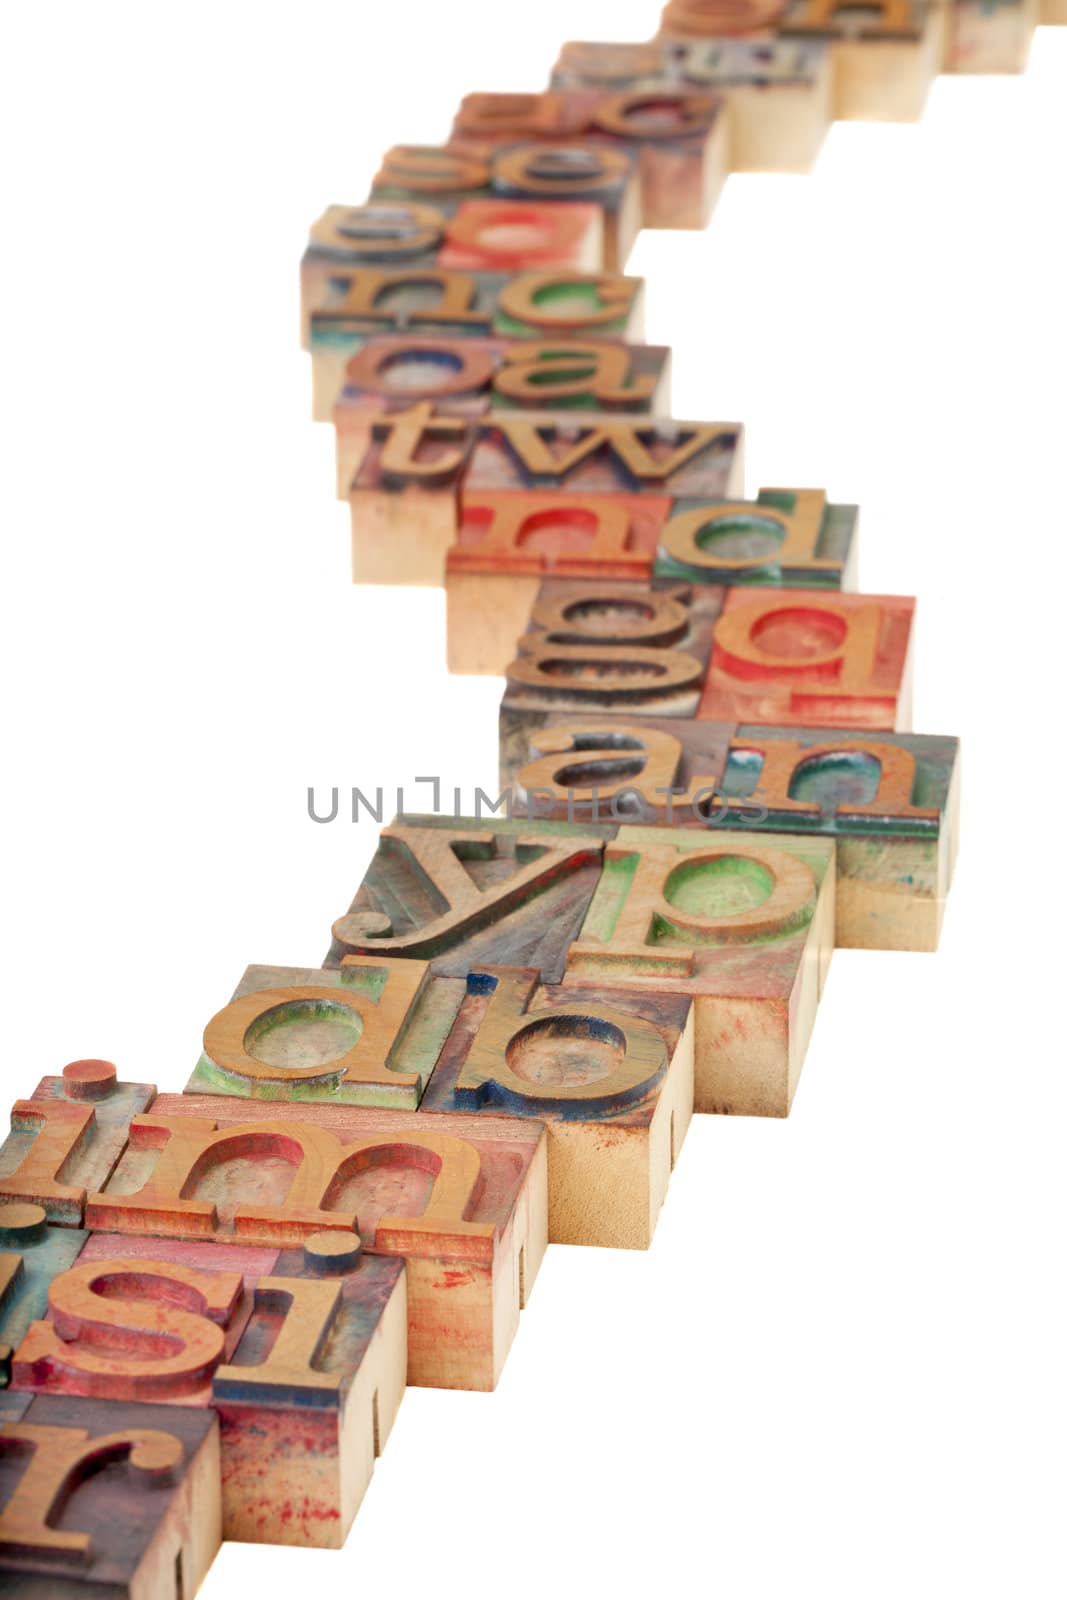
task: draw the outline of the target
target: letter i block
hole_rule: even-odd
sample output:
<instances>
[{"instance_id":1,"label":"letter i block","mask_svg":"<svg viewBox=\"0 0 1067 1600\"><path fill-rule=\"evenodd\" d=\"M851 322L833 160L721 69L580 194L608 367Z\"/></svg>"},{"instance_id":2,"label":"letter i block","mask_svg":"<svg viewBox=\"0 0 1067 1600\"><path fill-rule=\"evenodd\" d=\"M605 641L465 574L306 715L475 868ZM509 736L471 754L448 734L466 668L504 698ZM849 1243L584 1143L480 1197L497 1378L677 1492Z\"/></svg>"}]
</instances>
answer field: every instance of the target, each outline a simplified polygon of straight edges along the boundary
<instances>
[{"instance_id":1,"label":"letter i block","mask_svg":"<svg viewBox=\"0 0 1067 1600\"><path fill-rule=\"evenodd\" d=\"M1039 21L1051 20L1040 15L1039 0L945 0L947 34L944 70L957 73L1017 73L1025 70L1035 28ZM1061 20L1067 20L1066 5Z\"/></svg>"},{"instance_id":2,"label":"letter i block","mask_svg":"<svg viewBox=\"0 0 1067 1600\"><path fill-rule=\"evenodd\" d=\"M834 116L840 120L916 121L921 117L930 86L942 67L945 48L945 6L938 0L872 0L859 8L850 0L788 0L779 27L780 37L806 42L827 42L831 49L834 84Z\"/></svg>"},{"instance_id":3,"label":"letter i block","mask_svg":"<svg viewBox=\"0 0 1067 1600\"><path fill-rule=\"evenodd\" d=\"M90 1228L149 1241L168 1239L305 1251L313 1279L315 1255L343 1267L358 1244L366 1257L403 1261L407 1266L408 1383L483 1390L494 1388L547 1242L546 1143L541 1124L326 1105L287 1104L282 1115L251 1119L249 1106L232 1097L161 1095L151 1114L132 1121L128 1149L104 1192L91 1196L86 1215ZM320 1324L297 1319L300 1337L263 1346L296 1366L315 1367L323 1336ZM212 1313L214 1321L228 1322L232 1295Z\"/></svg>"},{"instance_id":4,"label":"letter i block","mask_svg":"<svg viewBox=\"0 0 1067 1600\"><path fill-rule=\"evenodd\" d=\"M503 1114L514 1118L543 1118L548 1138L548 1237L551 1242L627 1248L647 1248L666 1192L670 1172L689 1123L693 1104L693 1032L690 1002L685 996L618 991L608 994L573 984L542 987L533 968L499 967L471 971L455 1023L423 1099L423 1110Z\"/></svg>"},{"instance_id":5,"label":"letter i block","mask_svg":"<svg viewBox=\"0 0 1067 1600\"><path fill-rule=\"evenodd\" d=\"M0 1202L0 1392L9 1382L13 1352L32 1322L44 1316L47 1309L49 1286L53 1278L74 1263L87 1237L84 1230L48 1224L43 1206L26 1202Z\"/></svg>"},{"instance_id":6,"label":"letter i block","mask_svg":"<svg viewBox=\"0 0 1067 1600\"><path fill-rule=\"evenodd\" d=\"M694 583L795 588L854 589L857 563L857 507L828 505L824 490L761 489L756 501L675 500L662 531L654 570L657 577Z\"/></svg>"},{"instance_id":7,"label":"letter i block","mask_svg":"<svg viewBox=\"0 0 1067 1600\"><path fill-rule=\"evenodd\" d=\"M264 1100L316 1101L416 1109L451 1020L436 1014L427 961L352 957L335 970L249 966L229 1003L206 1024L201 1056L186 1087L187 1092L231 1095Z\"/></svg>"},{"instance_id":8,"label":"letter i block","mask_svg":"<svg viewBox=\"0 0 1067 1600\"><path fill-rule=\"evenodd\" d=\"M154 1085L118 1083L115 1065L97 1059L69 1063L61 1077L45 1077L28 1100L17 1101L11 1111L11 1132L0 1149L0 1204L13 1201L41 1206L48 1221L76 1228L82 1221L86 1193L102 1186L122 1154L131 1116L148 1108L155 1096Z\"/></svg>"},{"instance_id":9,"label":"letter i block","mask_svg":"<svg viewBox=\"0 0 1067 1600\"><path fill-rule=\"evenodd\" d=\"M907 731L911 716L911 640L915 602L911 598L845 594L825 595L806 590L784 590L758 597L738 588L728 590L714 632L714 650L697 716L722 721Z\"/></svg>"},{"instance_id":10,"label":"letter i block","mask_svg":"<svg viewBox=\"0 0 1067 1600\"><path fill-rule=\"evenodd\" d=\"M377 851L347 913L333 925L333 942L324 964L345 970L378 956L428 962L435 976L466 977L474 964L536 965L547 983L562 981L567 947L579 930L597 884L605 839L613 836L614 828L578 828L563 822L540 823L499 818L481 819L406 815L382 830ZM437 1016L441 1001L434 990L427 1004L427 1014Z\"/></svg>"},{"instance_id":11,"label":"letter i block","mask_svg":"<svg viewBox=\"0 0 1067 1600\"><path fill-rule=\"evenodd\" d=\"M26 1395L17 1412L0 1413L0 1590L11 1600L181 1600L195 1595L221 1543L219 1424L212 1411Z\"/></svg>"},{"instance_id":12,"label":"letter i block","mask_svg":"<svg viewBox=\"0 0 1067 1600\"><path fill-rule=\"evenodd\" d=\"M50 1318L31 1324L13 1359L13 1388L93 1399L164 1402L175 1410L214 1407L220 1417L223 1533L227 1539L338 1546L344 1541L403 1393L406 1364L406 1304L403 1264L380 1257L364 1257L356 1234L333 1231L310 1236L299 1251L95 1233L72 1268L54 1278L49 1292Z\"/></svg>"},{"instance_id":13,"label":"letter i block","mask_svg":"<svg viewBox=\"0 0 1067 1600\"><path fill-rule=\"evenodd\" d=\"M579 938L569 952L565 990L575 983L607 992L620 989L689 996L695 1011L695 1110L785 1117L790 1108L834 944L834 847L831 841L782 835L753 836L744 832L716 833L623 826L608 849L601 881Z\"/></svg>"},{"instance_id":14,"label":"letter i block","mask_svg":"<svg viewBox=\"0 0 1067 1600\"><path fill-rule=\"evenodd\" d=\"M584 495L556 493L462 491L459 537L446 558L446 591L448 666L450 672L504 675L526 628L543 582L552 578L649 585L659 537L671 506L669 498L652 495Z\"/></svg>"}]
</instances>

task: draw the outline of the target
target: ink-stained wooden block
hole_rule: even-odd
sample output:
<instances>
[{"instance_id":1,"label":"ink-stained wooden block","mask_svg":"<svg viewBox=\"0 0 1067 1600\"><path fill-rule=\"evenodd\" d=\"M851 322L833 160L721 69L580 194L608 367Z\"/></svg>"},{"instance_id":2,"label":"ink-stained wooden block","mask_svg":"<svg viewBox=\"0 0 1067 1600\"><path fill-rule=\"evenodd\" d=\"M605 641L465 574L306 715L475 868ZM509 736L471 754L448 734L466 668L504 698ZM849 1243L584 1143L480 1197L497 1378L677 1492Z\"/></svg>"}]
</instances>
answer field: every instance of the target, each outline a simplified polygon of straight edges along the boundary
<instances>
[{"instance_id":1,"label":"ink-stained wooden block","mask_svg":"<svg viewBox=\"0 0 1067 1600\"><path fill-rule=\"evenodd\" d=\"M479 424L464 485L468 491L545 490L573 494L649 494L699 498L726 498L740 492L743 472L743 426L736 423L679 421L674 419L545 419L498 414Z\"/></svg>"},{"instance_id":2,"label":"ink-stained wooden block","mask_svg":"<svg viewBox=\"0 0 1067 1600\"><path fill-rule=\"evenodd\" d=\"M500 274L544 270L599 271L606 267L602 208L593 199L535 199L525 195L463 197L445 205L424 200L375 196L357 205L331 205L313 225L301 265L302 328L306 337L312 312L329 301L333 278L365 268L424 268Z\"/></svg>"},{"instance_id":3,"label":"ink-stained wooden block","mask_svg":"<svg viewBox=\"0 0 1067 1600\"><path fill-rule=\"evenodd\" d=\"M647 1248L666 1193L670 1172L690 1119L693 1102L693 1032L690 1003L685 997L620 992L604 995L594 986L542 986L535 968L500 966L473 970L467 980L448 980L464 993L456 1020L424 1097L423 1109L543 1119L548 1139L548 1237L551 1242L626 1248Z\"/></svg>"},{"instance_id":4,"label":"ink-stained wooden block","mask_svg":"<svg viewBox=\"0 0 1067 1600\"><path fill-rule=\"evenodd\" d=\"M578 940L570 947L564 991L575 981L606 995L618 988L689 996L695 1013L695 1110L784 1117L790 1109L834 943L834 846L831 840L784 835L753 836L737 830L709 837L704 831L623 826L606 849L602 876Z\"/></svg>"},{"instance_id":5,"label":"ink-stained wooden block","mask_svg":"<svg viewBox=\"0 0 1067 1600\"><path fill-rule=\"evenodd\" d=\"M623 93L667 91L705 92L721 96L728 109L731 171L804 172L810 170L832 120L832 74L829 48L823 44L768 38L702 38L664 37L643 45L576 41L564 45L550 81L554 89Z\"/></svg>"},{"instance_id":6,"label":"ink-stained wooden block","mask_svg":"<svg viewBox=\"0 0 1067 1600\"><path fill-rule=\"evenodd\" d=\"M669 0L661 13L660 36L682 39L711 39L740 37L769 39L773 37L786 8L786 0Z\"/></svg>"},{"instance_id":7,"label":"ink-stained wooden block","mask_svg":"<svg viewBox=\"0 0 1067 1600\"><path fill-rule=\"evenodd\" d=\"M824 491L805 489L761 489L755 502L739 501L676 500L661 534L654 571L658 577L697 583L850 589L856 586L858 508L828 504Z\"/></svg>"},{"instance_id":8,"label":"ink-stained wooden block","mask_svg":"<svg viewBox=\"0 0 1067 1600\"><path fill-rule=\"evenodd\" d=\"M388 151L371 190L373 199L391 198L424 201L452 211L462 200L496 198L529 201L567 201L595 204L601 212L603 229L602 260L596 264L611 272L622 271L641 225L640 190L635 160L629 152L572 140L553 144L541 140L496 146L473 142L454 142L450 147L404 146Z\"/></svg>"},{"instance_id":9,"label":"ink-stained wooden block","mask_svg":"<svg viewBox=\"0 0 1067 1600\"><path fill-rule=\"evenodd\" d=\"M249 966L229 1003L210 1019L204 1031L203 1049L186 1091L271 1100L299 1100L416 1109L443 1042L441 1026L428 1002L429 963L372 956L350 961L339 970Z\"/></svg>"},{"instance_id":10,"label":"ink-stained wooden block","mask_svg":"<svg viewBox=\"0 0 1067 1600\"><path fill-rule=\"evenodd\" d=\"M153 1085L119 1083L114 1065L97 1059L69 1063L61 1077L45 1077L28 1100L17 1100L11 1112L11 1131L0 1149L0 1205L11 1200L42 1206L48 1221L74 1227L81 1225L86 1192L102 1186L122 1153L130 1117L150 1106L156 1092Z\"/></svg>"},{"instance_id":11,"label":"ink-stained wooden block","mask_svg":"<svg viewBox=\"0 0 1067 1600\"><path fill-rule=\"evenodd\" d=\"M946 49L944 70L956 73L1018 73L1025 70L1035 29L1041 19L1039 0L946 0ZM1067 21L1067 7L1063 15Z\"/></svg>"},{"instance_id":12,"label":"ink-stained wooden block","mask_svg":"<svg viewBox=\"0 0 1067 1600\"><path fill-rule=\"evenodd\" d=\"M515 822L505 817L402 816L381 832L378 847L348 912L334 924L328 967L381 956L427 962L436 976L465 977L473 964L536 966L550 983L562 979L567 946L580 927L598 879L604 841L612 831Z\"/></svg>"},{"instance_id":13,"label":"ink-stained wooden block","mask_svg":"<svg viewBox=\"0 0 1067 1600\"><path fill-rule=\"evenodd\" d=\"M219 1423L211 1411L66 1398L27 1397L28 1403L19 1419L0 1419L0 1589L12 1600L126 1600L192 1600L221 1544Z\"/></svg>"},{"instance_id":14,"label":"ink-stained wooden block","mask_svg":"<svg viewBox=\"0 0 1067 1600\"><path fill-rule=\"evenodd\" d=\"M163 1095L149 1115L133 1119L128 1149L105 1191L89 1198L88 1226L116 1233L296 1248L326 1231L347 1238L358 1230L364 1254L403 1259L407 1267L408 1383L453 1388L491 1389L497 1380L547 1243L546 1145L543 1127L535 1123L320 1105L287 1104L283 1116L250 1119L248 1105L224 1096Z\"/></svg>"},{"instance_id":15,"label":"ink-stained wooden block","mask_svg":"<svg viewBox=\"0 0 1067 1600\"><path fill-rule=\"evenodd\" d=\"M650 581L660 534L672 504L668 497L650 495L569 495L556 492L485 492L461 490L459 534L446 559L447 662L450 672L503 675L527 626L541 583L551 577L642 583Z\"/></svg>"},{"instance_id":16,"label":"ink-stained wooden block","mask_svg":"<svg viewBox=\"0 0 1067 1600\"><path fill-rule=\"evenodd\" d=\"M714 648L698 715L720 721L897 730L907 731L911 715L911 646L914 599L785 589L760 596L735 588L727 590L715 631Z\"/></svg>"},{"instance_id":17,"label":"ink-stained wooden block","mask_svg":"<svg viewBox=\"0 0 1067 1600\"><path fill-rule=\"evenodd\" d=\"M560 818L580 827L635 821L672 828L739 829L756 836L771 832L810 834L833 839L837 850L836 945L842 947L927 951L937 947L957 850L959 793L959 742L954 738L802 728L764 727L671 719L551 716L531 734L524 752L516 746L501 773L501 787L511 792L514 813L535 819Z\"/></svg>"},{"instance_id":18,"label":"ink-stained wooden block","mask_svg":"<svg viewBox=\"0 0 1067 1600\"><path fill-rule=\"evenodd\" d=\"M453 128L453 138L499 143L543 139L554 142L574 138L593 144L603 143L634 155L640 179L642 226L650 228L701 228L707 224L730 166L728 121L724 102L716 95L672 90L626 94L570 93L508 94L478 93L465 96Z\"/></svg>"},{"instance_id":19,"label":"ink-stained wooden block","mask_svg":"<svg viewBox=\"0 0 1067 1600\"><path fill-rule=\"evenodd\" d=\"M430 401L419 401L405 410L371 419L367 448L349 488L353 582L442 586L447 551L454 541L459 521L459 492L474 441L474 427L464 418L437 411Z\"/></svg>"},{"instance_id":20,"label":"ink-stained wooden block","mask_svg":"<svg viewBox=\"0 0 1067 1600\"><path fill-rule=\"evenodd\" d=\"M9 1382L12 1354L31 1322L43 1316L47 1308L49 1285L55 1276L73 1264L87 1236L81 1229L48 1224L43 1206L26 1202L0 1202L0 1390Z\"/></svg>"},{"instance_id":21,"label":"ink-stained wooden block","mask_svg":"<svg viewBox=\"0 0 1067 1600\"><path fill-rule=\"evenodd\" d=\"M808 42L826 41L831 46L834 80L834 117L843 120L914 121L921 117L930 86L941 68L945 49L945 7L937 0L873 0L859 8L850 0L789 0L779 25L780 36Z\"/></svg>"},{"instance_id":22,"label":"ink-stained wooden block","mask_svg":"<svg viewBox=\"0 0 1067 1600\"><path fill-rule=\"evenodd\" d=\"M541 585L526 633L518 640L518 653L507 669L500 718L500 744L503 768L513 768L515 752L524 752L531 733L553 713L693 718L698 714L712 650L713 631L727 591L713 586L618 584L551 580Z\"/></svg>"},{"instance_id":23,"label":"ink-stained wooden block","mask_svg":"<svg viewBox=\"0 0 1067 1600\"><path fill-rule=\"evenodd\" d=\"M666 414L669 410L669 349L610 341L467 339L439 340L418 335L370 338L345 366L343 387L334 408L338 496L347 499L354 476L367 452L373 419L423 402L432 403L437 414L480 418L493 411Z\"/></svg>"},{"instance_id":24,"label":"ink-stained wooden block","mask_svg":"<svg viewBox=\"0 0 1067 1600\"><path fill-rule=\"evenodd\" d=\"M310 313L310 339L314 419L328 420L345 381L346 364L371 336L412 334L446 340L470 338L612 340L641 342L644 312L643 280L638 278L552 270L507 275L450 271L435 267L406 270L359 269L330 275L323 302Z\"/></svg>"},{"instance_id":25,"label":"ink-stained wooden block","mask_svg":"<svg viewBox=\"0 0 1067 1600\"><path fill-rule=\"evenodd\" d=\"M100 1401L148 1401L218 1410L221 1427L222 1522L224 1538L338 1547L343 1543L403 1394L406 1365L406 1299L403 1264L385 1257L364 1255L357 1235L335 1231L309 1237L299 1249L252 1248L234 1244L94 1234L74 1266L52 1280L49 1318L32 1324L14 1356L13 1385L39 1393L77 1395Z\"/></svg>"}]
</instances>

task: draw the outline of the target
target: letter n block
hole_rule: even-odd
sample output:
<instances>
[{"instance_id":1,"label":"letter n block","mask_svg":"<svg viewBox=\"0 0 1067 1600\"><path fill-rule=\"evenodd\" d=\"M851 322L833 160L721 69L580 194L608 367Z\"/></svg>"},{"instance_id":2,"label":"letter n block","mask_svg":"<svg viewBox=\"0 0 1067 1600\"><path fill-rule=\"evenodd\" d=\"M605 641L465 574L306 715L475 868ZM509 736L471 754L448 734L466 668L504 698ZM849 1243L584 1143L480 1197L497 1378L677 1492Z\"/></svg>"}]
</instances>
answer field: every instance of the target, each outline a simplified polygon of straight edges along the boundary
<instances>
[{"instance_id":1,"label":"letter n block","mask_svg":"<svg viewBox=\"0 0 1067 1600\"><path fill-rule=\"evenodd\" d=\"M834 944L834 846L830 841L736 831L717 833L624 826L606 850L604 871L578 940L570 949L565 989L576 983L605 992L621 989L691 997L695 1014L695 1110L755 1115L788 1115Z\"/></svg>"}]
</instances>

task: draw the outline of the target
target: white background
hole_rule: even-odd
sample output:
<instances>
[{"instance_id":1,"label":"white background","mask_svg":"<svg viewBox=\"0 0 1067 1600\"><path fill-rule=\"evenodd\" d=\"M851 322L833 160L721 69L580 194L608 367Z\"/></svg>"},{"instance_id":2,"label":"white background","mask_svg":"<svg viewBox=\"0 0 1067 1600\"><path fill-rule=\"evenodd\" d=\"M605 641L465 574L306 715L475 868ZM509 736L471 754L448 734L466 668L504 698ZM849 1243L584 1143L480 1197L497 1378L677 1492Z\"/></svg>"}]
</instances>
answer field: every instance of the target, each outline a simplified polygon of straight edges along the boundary
<instances>
[{"instance_id":1,"label":"white background","mask_svg":"<svg viewBox=\"0 0 1067 1600\"><path fill-rule=\"evenodd\" d=\"M1042 30L1023 79L939 80L920 127L836 126L813 178L734 177L706 234L643 236L630 268L650 278L648 338L675 345L675 415L747 422L750 494L763 483L821 487L861 505L861 584L869 591L919 594L916 729L965 738L963 852L939 956L838 953L790 1120L699 1119L690 1133L649 1255L552 1248L495 1397L411 1390L344 1554L227 1546L203 1593L442 1595L712 1594L734 1600L1063 1596L1063 1269L1064 1029L1061 717L1064 554L1064 133L1067 126L1067 31ZM251 961L316 965L373 848L373 827L309 822L306 786L399 784L431 771L470 790L494 782L497 682L446 677L440 593L349 587L346 509L333 500L331 431L308 422L308 373L297 347L296 268L307 225L328 201L362 199L379 153L392 142L440 139L462 91L541 87L563 38L648 37L658 6L607 0L350 4L23 7L7 16L1 105L5 175L2 329L5 737L2 1088L11 1100L74 1056L105 1055L129 1077L180 1089L198 1054L200 1031Z\"/></svg>"}]
</instances>

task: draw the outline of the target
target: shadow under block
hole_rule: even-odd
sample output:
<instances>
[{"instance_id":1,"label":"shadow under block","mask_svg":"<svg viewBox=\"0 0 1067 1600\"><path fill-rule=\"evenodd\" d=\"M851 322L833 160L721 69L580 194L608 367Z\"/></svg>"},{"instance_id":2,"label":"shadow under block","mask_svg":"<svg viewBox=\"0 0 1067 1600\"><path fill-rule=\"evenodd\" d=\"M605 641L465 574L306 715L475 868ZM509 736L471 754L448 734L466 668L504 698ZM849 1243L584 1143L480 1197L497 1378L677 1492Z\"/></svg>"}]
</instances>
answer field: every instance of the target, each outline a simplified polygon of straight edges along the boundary
<instances>
[{"instance_id":1,"label":"shadow under block","mask_svg":"<svg viewBox=\"0 0 1067 1600\"><path fill-rule=\"evenodd\" d=\"M669 349L603 340L571 340L439 339L417 334L370 338L345 365L343 386L334 407L338 498L347 499L354 475L365 457L374 419L409 408L417 402L432 402L437 414L480 419L492 411L666 414L669 410Z\"/></svg>"},{"instance_id":2,"label":"shadow under block","mask_svg":"<svg viewBox=\"0 0 1067 1600\"><path fill-rule=\"evenodd\" d=\"M687 39L674 36L640 44L575 41L563 45L550 85L559 90L611 93L704 92L720 97L727 106L730 136L730 170L746 172L810 172L833 118L831 56L826 44L780 39L713 38Z\"/></svg>"},{"instance_id":3,"label":"shadow under block","mask_svg":"<svg viewBox=\"0 0 1067 1600\"><path fill-rule=\"evenodd\" d=\"M323 1232L349 1240L356 1229L365 1255L398 1258L407 1265L408 1383L450 1388L491 1389L495 1385L547 1242L546 1136L539 1123L292 1103L264 1117L235 1097L188 1095L160 1095L150 1116L133 1118L126 1153L104 1191L89 1198L87 1226L116 1234L210 1241L286 1249L318 1247Z\"/></svg>"},{"instance_id":4,"label":"shadow under block","mask_svg":"<svg viewBox=\"0 0 1067 1600\"><path fill-rule=\"evenodd\" d=\"M769 831L831 838L836 844L836 942L837 947L930 951L937 947L957 850L960 775L959 740L943 737L759 726L649 718L573 718L551 714L529 737L525 747L513 742L500 777L518 815L567 818L577 827L635 820L670 828L739 829L757 839Z\"/></svg>"},{"instance_id":5,"label":"shadow under block","mask_svg":"<svg viewBox=\"0 0 1067 1600\"><path fill-rule=\"evenodd\" d=\"M714 647L697 715L711 720L908 731L911 715L912 628L915 604L913 598L843 594L784 589L761 595L735 588L727 590L714 631Z\"/></svg>"},{"instance_id":6,"label":"shadow under block","mask_svg":"<svg viewBox=\"0 0 1067 1600\"><path fill-rule=\"evenodd\" d=\"M436 977L466 977L473 965L536 966L548 983L562 980L567 946L580 927L597 883L604 843L614 829L575 828L563 823L408 815L381 830L377 849L348 912L336 922L325 966L346 965L379 955L428 962Z\"/></svg>"},{"instance_id":7,"label":"shadow under block","mask_svg":"<svg viewBox=\"0 0 1067 1600\"><path fill-rule=\"evenodd\" d=\"M931 84L941 70L945 51L945 9L939 0L872 0L856 7L854 0L792 0L785 6L779 26L780 37L807 42L824 42L830 44L834 82L833 116L838 120L917 121L921 116Z\"/></svg>"},{"instance_id":8,"label":"shadow under block","mask_svg":"<svg viewBox=\"0 0 1067 1600\"><path fill-rule=\"evenodd\" d=\"M858 507L828 504L824 491L812 489L764 489L760 490L756 500L677 499L672 503L671 512L662 529L654 572L657 577L699 583L795 588L853 589L856 581Z\"/></svg>"},{"instance_id":9,"label":"shadow under block","mask_svg":"<svg viewBox=\"0 0 1067 1600\"><path fill-rule=\"evenodd\" d=\"M332 272L323 289L323 300L311 311L309 337L312 373L312 409L315 420L329 421L344 382L347 363L371 336L416 335L444 339L466 338L616 340L640 343L643 334L644 288L642 279L601 273L552 270L507 274L477 273L431 267L365 268Z\"/></svg>"},{"instance_id":10,"label":"shadow under block","mask_svg":"<svg viewBox=\"0 0 1067 1600\"><path fill-rule=\"evenodd\" d=\"M530 94L473 93L464 97L453 127L453 140L477 139L492 143L542 139L554 142L571 138L623 151L633 156L640 179L641 225L648 228L703 228L708 222L729 169L730 149L727 107L717 95L673 89L629 94L567 93L552 91Z\"/></svg>"},{"instance_id":11,"label":"shadow under block","mask_svg":"<svg viewBox=\"0 0 1067 1600\"><path fill-rule=\"evenodd\" d=\"M356 1234L336 1232L308 1236L302 1248L280 1250L232 1244L95 1233L74 1265L51 1282L48 1317L32 1324L14 1356L12 1386L44 1394L78 1395L97 1401L164 1402L173 1409L213 1408L220 1419L223 1535L229 1540L340 1547L348 1532L403 1394L407 1361L405 1272L401 1261L362 1255Z\"/></svg>"},{"instance_id":12,"label":"shadow under block","mask_svg":"<svg viewBox=\"0 0 1067 1600\"><path fill-rule=\"evenodd\" d=\"M48 1221L77 1228L82 1222L86 1195L104 1184L123 1152L129 1117L148 1108L155 1096L154 1085L119 1083L113 1064L100 1061L71 1062L61 1077L44 1077L29 1100L18 1100L12 1108L10 1133L0 1149L0 1202L24 1202L42 1207Z\"/></svg>"},{"instance_id":13,"label":"shadow under block","mask_svg":"<svg viewBox=\"0 0 1067 1600\"><path fill-rule=\"evenodd\" d=\"M594 204L602 211L602 267L609 272L622 271L641 226L640 182L634 157L629 151L593 145L576 138L556 143L537 141L492 146L474 141L453 143L451 147L402 146L389 149L372 184L372 199L405 199L430 203L452 212L463 199L503 199L528 202L567 202Z\"/></svg>"},{"instance_id":14,"label":"shadow under block","mask_svg":"<svg viewBox=\"0 0 1067 1600\"><path fill-rule=\"evenodd\" d=\"M416 1110L449 1024L434 1008L427 961L362 956L349 958L336 970L250 966L230 1000L205 1026L202 1053L185 1090L190 1093L221 1094L271 1101L303 1100Z\"/></svg>"},{"instance_id":15,"label":"shadow under block","mask_svg":"<svg viewBox=\"0 0 1067 1600\"><path fill-rule=\"evenodd\" d=\"M785 1117L791 1105L834 944L834 843L825 839L726 831L711 837L704 831L623 826L606 849L602 877L578 940L570 947L564 991L576 982L605 995L618 988L691 998L695 1021L695 1111Z\"/></svg>"},{"instance_id":16,"label":"shadow under block","mask_svg":"<svg viewBox=\"0 0 1067 1600\"><path fill-rule=\"evenodd\" d=\"M11 1600L156 1600L193 1600L222 1541L218 1421L211 1411L85 1399L26 1396L28 1402L20 1418L0 1416L0 1589Z\"/></svg>"},{"instance_id":17,"label":"shadow under block","mask_svg":"<svg viewBox=\"0 0 1067 1600\"><path fill-rule=\"evenodd\" d=\"M455 1022L423 1100L424 1110L542 1119L548 1137L548 1235L550 1242L640 1249L649 1245L673 1165L693 1109L693 1030L689 1000L679 995L598 992L595 986L542 986L535 968L502 966L473 970L467 980L439 980L459 988L462 996Z\"/></svg>"},{"instance_id":18,"label":"shadow under block","mask_svg":"<svg viewBox=\"0 0 1067 1600\"><path fill-rule=\"evenodd\" d=\"M673 503L668 497L652 495L584 495L553 492L461 490L459 534L446 559L447 664L449 672L503 675L526 628L542 582L552 578L650 582L661 530Z\"/></svg>"},{"instance_id":19,"label":"shadow under block","mask_svg":"<svg viewBox=\"0 0 1067 1600\"><path fill-rule=\"evenodd\" d=\"M1039 0L942 0L946 8L946 44L944 71L956 73L1020 73L1026 69L1035 28L1041 20Z\"/></svg>"}]
</instances>

